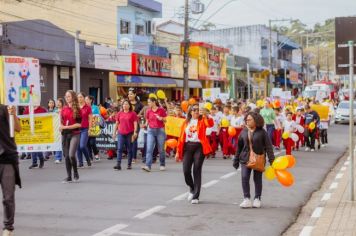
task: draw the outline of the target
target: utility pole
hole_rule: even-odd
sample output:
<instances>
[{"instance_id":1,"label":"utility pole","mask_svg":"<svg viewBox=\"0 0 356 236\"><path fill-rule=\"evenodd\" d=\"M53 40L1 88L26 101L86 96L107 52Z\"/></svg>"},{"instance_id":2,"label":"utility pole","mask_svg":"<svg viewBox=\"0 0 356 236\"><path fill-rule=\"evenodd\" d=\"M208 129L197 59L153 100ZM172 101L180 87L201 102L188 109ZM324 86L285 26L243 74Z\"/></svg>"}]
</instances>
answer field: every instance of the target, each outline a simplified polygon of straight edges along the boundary
<instances>
[{"instance_id":1,"label":"utility pole","mask_svg":"<svg viewBox=\"0 0 356 236\"><path fill-rule=\"evenodd\" d=\"M247 63L247 76L248 90L248 98L250 101L251 97L251 87L250 74L250 70L249 63Z\"/></svg>"},{"instance_id":2,"label":"utility pole","mask_svg":"<svg viewBox=\"0 0 356 236\"><path fill-rule=\"evenodd\" d=\"M189 54L188 56L189 48L189 4L189 0L185 0L185 10L184 29L184 55L183 68L184 76L183 87L183 91L184 99L187 100L189 99L189 84L188 86L189 78Z\"/></svg>"},{"instance_id":3,"label":"utility pole","mask_svg":"<svg viewBox=\"0 0 356 236\"><path fill-rule=\"evenodd\" d=\"M354 83L353 76L354 78L354 41L350 41L348 42L349 52L349 83L350 83L349 87L349 91L350 113L349 136L350 136L349 140L350 158L350 200L352 201L356 200L354 198L354 130L353 132L354 126L354 97L354 93L353 89Z\"/></svg>"},{"instance_id":4,"label":"utility pole","mask_svg":"<svg viewBox=\"0 0 356 236\"><path fill-rule=\"evenodd\" d=\"M75 84L75 88L76 92L80 92L81 91L80 84L80 51L80 47L79 36L81 32L78 30L76 31L75 44L75 67L76 65L75 72L75 81L73 81L73 84Z\"/></svg>"}]
</instances>

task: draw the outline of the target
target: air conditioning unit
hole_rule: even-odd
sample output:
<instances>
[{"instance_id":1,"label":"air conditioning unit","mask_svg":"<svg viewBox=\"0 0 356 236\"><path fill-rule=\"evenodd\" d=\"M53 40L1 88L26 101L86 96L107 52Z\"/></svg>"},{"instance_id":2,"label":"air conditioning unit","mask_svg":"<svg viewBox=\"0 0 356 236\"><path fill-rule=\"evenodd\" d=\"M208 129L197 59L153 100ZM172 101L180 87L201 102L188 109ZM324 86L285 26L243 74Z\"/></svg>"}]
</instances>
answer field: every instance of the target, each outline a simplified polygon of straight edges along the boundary
<instances>
[{"instance_id":1,"label":"air conditioning unit","mask_svg":"<svg viewBox=\"0 0 356 236\"><path fill-rule=\"evenodd\" d=\"M201 0L194 0L191 4L191 8L192 14L199 14L203 13L205 9L205 5L204 4L199 1Z\"/></svg>"}]
</instances>

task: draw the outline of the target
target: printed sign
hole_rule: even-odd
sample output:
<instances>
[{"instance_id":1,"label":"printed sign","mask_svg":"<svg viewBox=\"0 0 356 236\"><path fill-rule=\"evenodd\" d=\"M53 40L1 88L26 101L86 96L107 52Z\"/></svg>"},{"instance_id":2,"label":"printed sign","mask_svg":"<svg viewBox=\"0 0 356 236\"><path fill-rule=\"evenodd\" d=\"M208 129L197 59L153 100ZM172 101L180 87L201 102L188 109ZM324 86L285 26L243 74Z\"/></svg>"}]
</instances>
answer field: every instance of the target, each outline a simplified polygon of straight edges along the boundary
<instances>
[{"instance_id":1,"label":"printed sign","mask_svg":"<svg viewBox=\"0 0 356 236\"><path fill-rule=\"evenodd\" d=\"M218 98L221 99L222 102L225 103L227 102L230 97L229 93L220 93L219 95L218 93Z\"/></svg>"},{"instance_id":2,"label":"printed sign","mask_svg":"<svg viewBox=\"0 0 356 236\"><path fill-rule=\"evenodd\" d=\"M39 60L34 58L13 57L9 56L0 57L0 61L2 61L3 67L3 72L0 77L4 77L1 80L4 85L2 93L4 93L5 105L25 106L34 105L40 105L41 99L40 72Z\"/></svg>"},{"instance_id":3,"label":"printed sign","mask_svg":"<svg viewBox=\"0 0 356 236\"><path fill-rule=\"evenodd\" d=\"M138 54L132 54L132 63L133 61L132 69L132 73L135 74L142 75L157 76L170 77L171 73L171 62L169 58L166 58L154 56L150 56Z\"/></svg>"},{"instance_id":4,"label":"printed sign","mask_svg":"<svg viewBox=\"0 0 356 236\"><path fill-rule=\"evenodd\" d=\"M181 129L182 126L185 120L184 118L179 118L171 116L167 116L165 126L166 135L177 137L180 137Z\"/></svg>"},{"instance_id":5,"label":"printed sign","mask_svg":"<svg viewBox=\"0 0 356 236\"><path fill-rule=\"evenodd\" d=\"M105 128L101 129L101 133L100 134L96 139L96 144L98 149L101 150L117 150L117 141L112 138L112 135L114 130L115 122L106 122L105 124Z\"/></svg>"},{"instance_id":6,"label":"printed sign","mask_svg":"<svg viewBox=\"0 0 356 236\"><path fill-rule=\"evenodd\" d=\"M21 128L22 128L20 133L15 132L15 141L17 145L18 152L37 152L58 151L62 151L61 134L59 128L60 122L58 114L54 113L48 113L44 114L35 114L34 117L35 126L34 127L34 134L31 133L30 122L29 115L23 116L19 116L20 120Z\"/></svg>"},{"instance_id":7,"label":"printed sign","mask_svg":"<svg viewBox=\"0 0 356 236\"><path fill-rule=\"evenodd\" d=\"M321 120L329 120L329 108L328 106L320 105L313 105L311 106L312 110L316 111L320 117Z\"/></svg>"},{"instance_id":8,"label":"printed sign","mask_svg":"<svg viewBox=\"0 0 356 236\"><path fill-rule=\"evenodd\" d=\"M208 100L213 102L214 101L218 98L219 98L219 94L221 93L220 90L220 88L211 88L207 89L202 89L203 96L203 100L206 101Z\"/></svg>"},{"instance_id":9,"label":"printed sign","mask_svg":"<svg viewBox=\"0 0 356 236\"><path fill-rule=\"evenodd\" d=\"M99 126L100 122L100 115L93 115L91 121L89 125L89 128L88 133L90 137L98 137L101 133L100 124Z\"/></svg>"}]
</instances>

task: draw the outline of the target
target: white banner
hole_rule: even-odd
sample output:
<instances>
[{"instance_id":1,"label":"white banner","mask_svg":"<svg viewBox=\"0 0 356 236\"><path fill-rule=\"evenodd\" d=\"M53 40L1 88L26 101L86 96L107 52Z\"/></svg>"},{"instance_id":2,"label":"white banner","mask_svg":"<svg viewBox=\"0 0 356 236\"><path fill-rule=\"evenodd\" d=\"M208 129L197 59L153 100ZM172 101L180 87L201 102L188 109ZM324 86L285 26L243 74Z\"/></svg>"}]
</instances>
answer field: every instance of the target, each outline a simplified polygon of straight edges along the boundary
<instances>
[{"instance_id":1,"label":"white banner","mask_svg":"<svg viewBox=\"0 0 356 236\"><path fill-rule=\"evenodd\" d=\"M99 45L94 45L94 46L95 68L113 71L117 71L130 72L132 71L131 62L131 55L130 50L126 49L115 48L107 47Z\"/></svg>"},{"instance_id":2,"label":"white banner","mask_svg":"<svg viewBox=\"0 0 356 236\"><path fill-rule=\"evenodd\" d=\"M34 58L29 58L9 56L3 56L2 60L3 64L3 76L2 80L4 84L4 91L0 92L5 94L4 95L6 105L23 106L36 105L40 105L41 99L40 74L40 69L39 60Z\"/></svg>"},{"instance_id":3,"label":"white banner","mask_svg":"<svg viewBox=\"0 0 356 236\"><path fill-rule=\"evenodd\" d=\"M218 97L219 99L219 95L221 91L220 88L209 88L207 89L202 89L203 96L203 100L205 101L210 100L208 101L214 102Z\"/></svg>"}]
</instances>

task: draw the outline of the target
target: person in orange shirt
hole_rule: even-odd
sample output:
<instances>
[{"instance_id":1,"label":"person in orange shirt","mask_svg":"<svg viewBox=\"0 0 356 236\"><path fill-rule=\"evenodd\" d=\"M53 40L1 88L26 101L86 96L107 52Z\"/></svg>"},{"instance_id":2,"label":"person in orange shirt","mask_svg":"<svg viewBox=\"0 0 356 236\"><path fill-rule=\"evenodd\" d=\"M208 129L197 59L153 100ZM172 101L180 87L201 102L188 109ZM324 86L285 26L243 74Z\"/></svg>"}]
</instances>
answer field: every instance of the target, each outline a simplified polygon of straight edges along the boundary
<instances>
[{"instance_id":1,"label":"person in orange shirt","mask_svg":"<svg viewBox=\"0 0 356 236\"><path fill-rule=\"evenodd\" d=\"M211 127L215 124L212 118L208 116L208 111L202 107L200 110L198 105L194 105L189 108L186 120L183 125L181 129L181 135L178 141L177 151L176 156L176 161L180 161L183 160L183 170L186 184L189 186L190 190L188 196L188 201L191 201L192 204L198 204L199 200L201 185L201 175L203 163L206 156L213 152L209 141L206 135L206 129ZM193 164L193 177L191 173Z\"/></svg>"}]
</instances>

